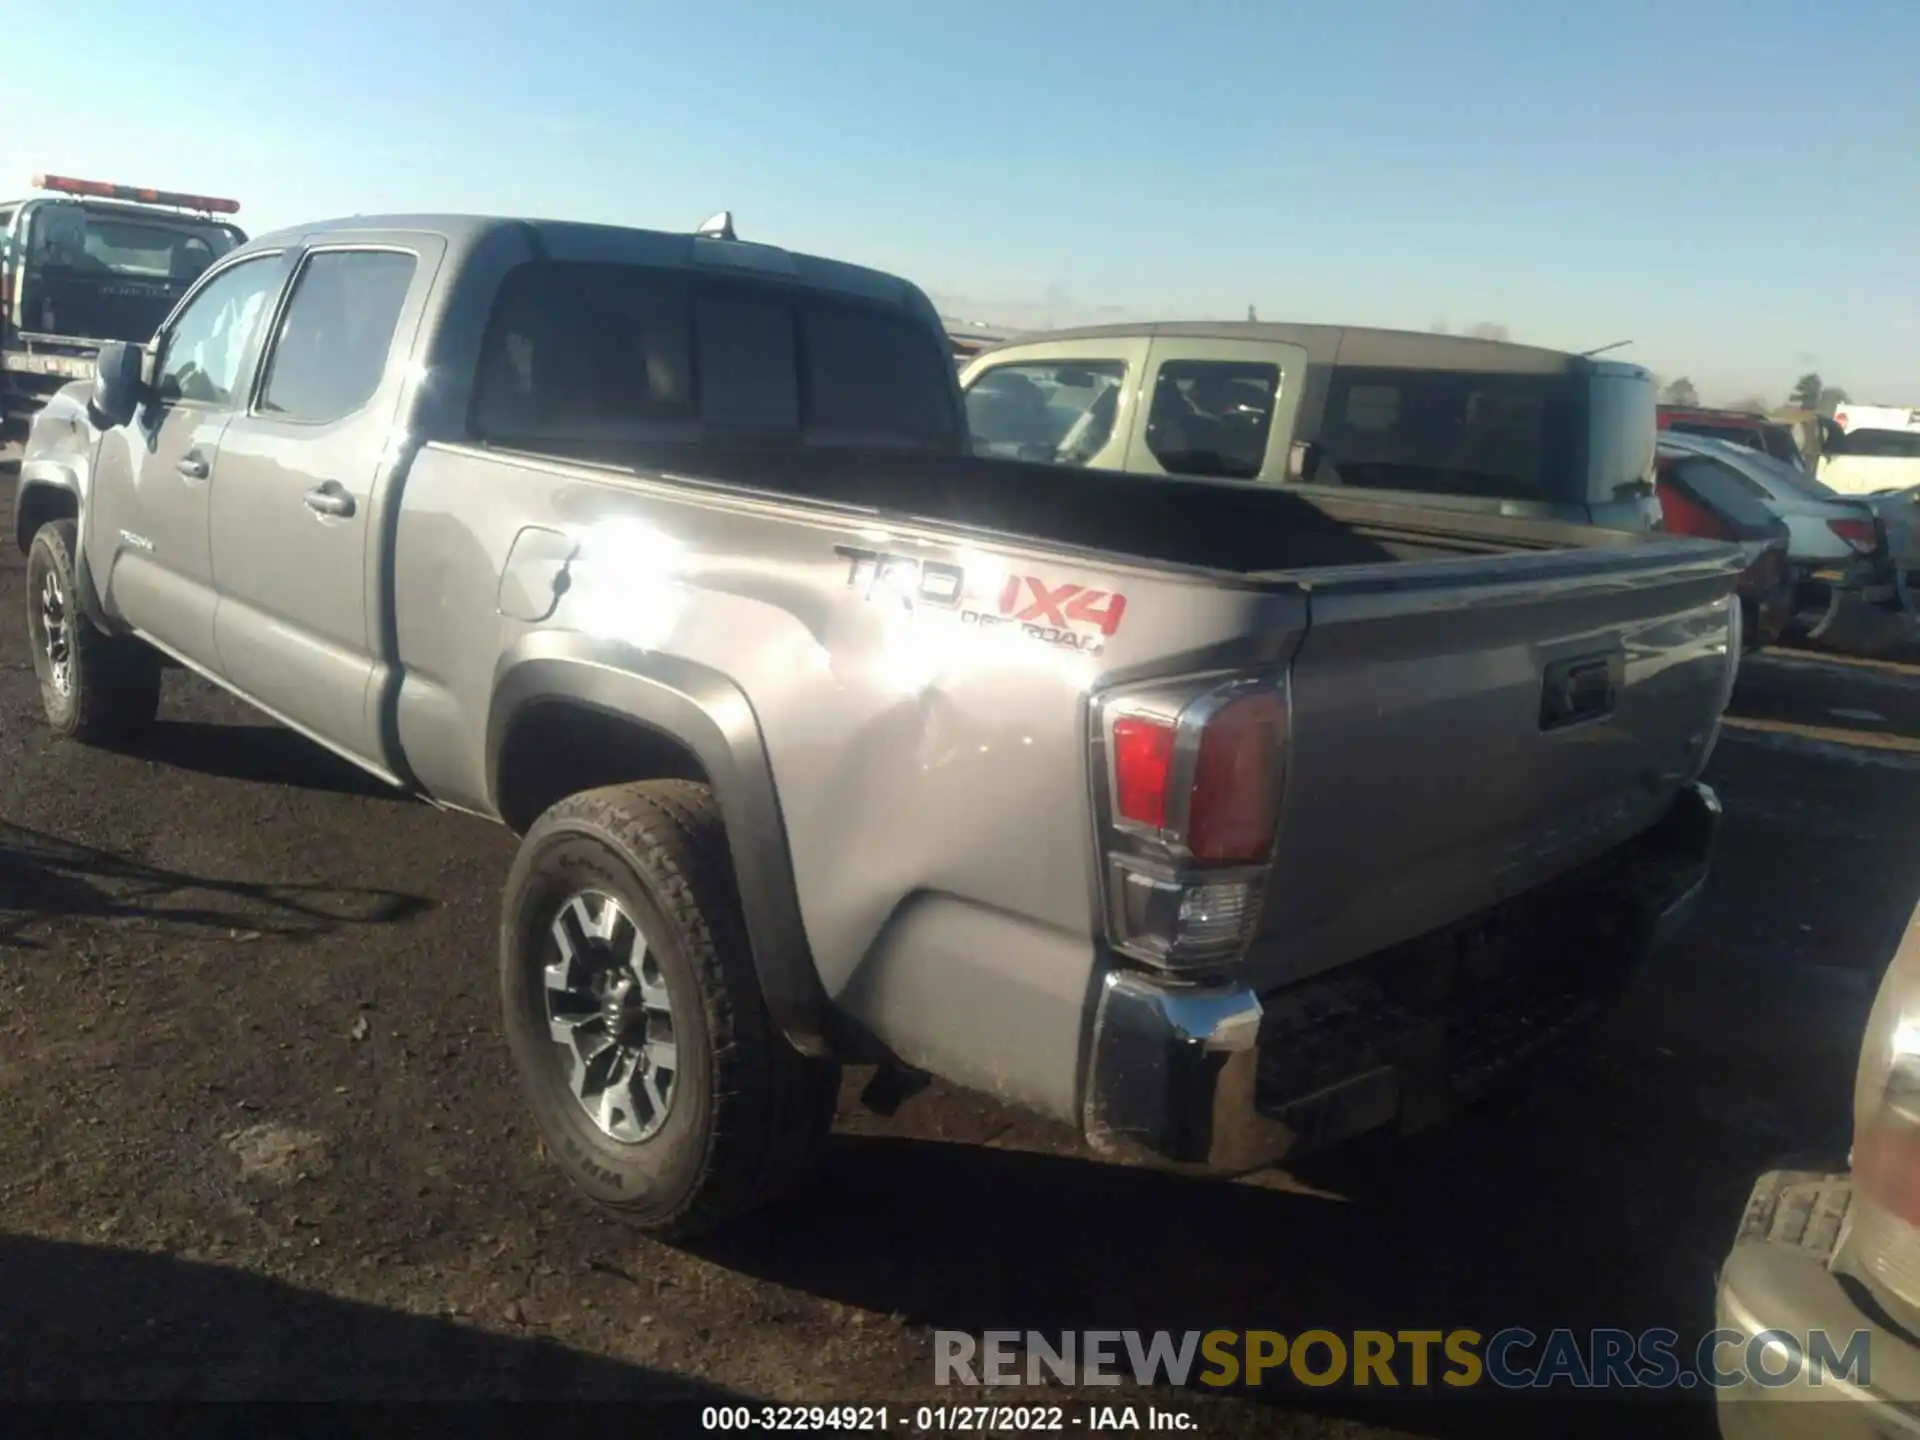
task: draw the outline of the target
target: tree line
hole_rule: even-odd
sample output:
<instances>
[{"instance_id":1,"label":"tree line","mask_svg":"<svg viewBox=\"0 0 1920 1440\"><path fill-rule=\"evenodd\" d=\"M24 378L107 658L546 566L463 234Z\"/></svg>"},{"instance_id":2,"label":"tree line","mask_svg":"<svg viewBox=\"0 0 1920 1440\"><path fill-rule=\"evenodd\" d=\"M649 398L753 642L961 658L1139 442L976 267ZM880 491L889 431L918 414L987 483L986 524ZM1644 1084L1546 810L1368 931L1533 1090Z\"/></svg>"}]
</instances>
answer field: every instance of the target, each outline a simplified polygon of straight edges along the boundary
<instances>
[{"instance_id":1,"label":"tree line","mask_svg":"<svg viewBox=\"0 0 1920 1440\"><path fill-rule=\"evenodd\" d=\"M1818 372L1806 372L1795 382L1788 394L1786 404L1792 408L1815 411L1830 416L1839 405L1848 403L1850 397L1844 388L1827 385ZM1693 407L1702 404L1697 390L1689 378L1681 376L1665 384L1660 391L1661 402L1669 405ZM1750 395L1734 401L1724 408L1767 413L1776 407L1773 403L1757 395Z\"/></svg>"}]
</instances>

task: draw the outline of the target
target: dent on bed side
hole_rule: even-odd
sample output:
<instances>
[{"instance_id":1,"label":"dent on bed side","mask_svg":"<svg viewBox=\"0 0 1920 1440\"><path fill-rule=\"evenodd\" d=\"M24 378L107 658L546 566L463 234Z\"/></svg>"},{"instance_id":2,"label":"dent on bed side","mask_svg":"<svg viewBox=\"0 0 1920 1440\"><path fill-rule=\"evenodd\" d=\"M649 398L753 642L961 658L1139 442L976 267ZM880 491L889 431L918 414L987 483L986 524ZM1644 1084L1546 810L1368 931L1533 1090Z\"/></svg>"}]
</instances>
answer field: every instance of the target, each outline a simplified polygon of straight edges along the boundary
<instances>
[{"instance_id":1,"label":"dent on bed side","mask_svg":"<svg viewBox=\"0 0 1920 1440\"><path fill-rule=\"evenodd\" d=\"M530 803L515 802L514 750L532 741L524 726L552 723L616 727L635 743L624 754L635 758L636 774L609 774L597 783L618 783L621 778L700 778L712 786L721 809L757 974L774 1020L803 1053L830 1054L828 1008L805 933L785 827L766 750L750 705L734 682L704 666L670 655L643 652L571 632L546 631L526 636L501 657L487 730L487 766L494 810L518 829L531 822ZM675 769L677 757L698 769Z\"/></svg>"}]
</instances>

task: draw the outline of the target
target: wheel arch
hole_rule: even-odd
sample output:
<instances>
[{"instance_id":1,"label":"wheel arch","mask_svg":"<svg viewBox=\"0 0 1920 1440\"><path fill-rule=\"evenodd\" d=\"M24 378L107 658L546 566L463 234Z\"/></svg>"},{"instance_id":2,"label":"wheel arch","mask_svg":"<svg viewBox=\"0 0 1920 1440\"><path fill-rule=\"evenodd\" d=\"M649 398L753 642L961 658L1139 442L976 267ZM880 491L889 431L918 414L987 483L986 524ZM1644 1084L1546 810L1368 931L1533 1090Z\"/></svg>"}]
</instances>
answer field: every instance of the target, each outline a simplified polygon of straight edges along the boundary
<instances>
[{"instance_id":1,"label":"wheel arch","mask_svg":"<svg viewBox=\"0 0 1920 1440\"><path fill-rule=\"evenodd\" d=\"M535 654L508 657L498 672L486 732L486 770L492 809L519 833L550 804L586 787L652 779L697 779L711 786L722 815L757 976L773 1020L802 1053L826 1058L838 1052L829 1037L828 1006L806 938L790 849L769 760L751 705L738 686L715 670L673 657L648 655L644 670L576 655Z\"/></svg>"}]
</instances>

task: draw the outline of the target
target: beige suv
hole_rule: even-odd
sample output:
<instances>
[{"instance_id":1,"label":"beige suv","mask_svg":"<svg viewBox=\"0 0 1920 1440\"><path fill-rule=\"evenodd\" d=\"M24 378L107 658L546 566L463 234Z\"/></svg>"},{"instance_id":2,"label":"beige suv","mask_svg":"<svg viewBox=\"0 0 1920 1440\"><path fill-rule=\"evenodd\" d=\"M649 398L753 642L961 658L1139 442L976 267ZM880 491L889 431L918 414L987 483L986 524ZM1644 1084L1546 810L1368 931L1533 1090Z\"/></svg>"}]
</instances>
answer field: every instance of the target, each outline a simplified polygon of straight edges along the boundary
<instances>
[{"instance_id":1,"label":"beige suv","mask_svg":"<svg viewBox=\"0 0 1920 1440\"><path fill-rule=\"evenodd\" d=\"M1147 473L1414 493L1427 505L1640 530L1655 528L1659 511L1653 486L1656 398L1651 375L1640 367L1505 342L1354 327L1243 322L1198 322L1121 325L1028 335L978 354L961 372L974 450L982 455Z\"/></svg>"}]
</instances>

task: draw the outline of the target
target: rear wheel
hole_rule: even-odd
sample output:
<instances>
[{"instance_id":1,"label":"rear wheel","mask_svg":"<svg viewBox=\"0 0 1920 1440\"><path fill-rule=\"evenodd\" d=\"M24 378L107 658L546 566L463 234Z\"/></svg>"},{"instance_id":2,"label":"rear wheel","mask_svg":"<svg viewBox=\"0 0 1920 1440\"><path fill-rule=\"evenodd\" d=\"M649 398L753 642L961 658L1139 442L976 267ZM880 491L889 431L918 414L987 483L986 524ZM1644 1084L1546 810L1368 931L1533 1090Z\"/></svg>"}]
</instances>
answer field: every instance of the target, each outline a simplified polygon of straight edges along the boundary
<instances>
[{"instance_id":1,"label":"rear wheel","mask_svg":"<svg viewBox=\"0 0 1920 1440\"><path fill-rule=\"evenodd\" d=\"M29 550L27 576L29 640L47 721L59 733L85 743L103 743L127 737L150 723L157 713L161 682L160 656L137 639L110 635L93 625L79 605L75 562L77 529L73 519L61 519L41 526Z\"/></svg>"},{"instance_id":2,"label":"rear wheel","mask_svg":"<svg viewBox=\"0 0 1920 1440\"><path fill-rule=\"evenodd\" d=\"M528 832L507 883L503 909L501 976L507 1034L527 1098L549 1151L573 1183L606 1208L654 1234L678 1238L708 1231L775 1196L798 1176L831 1126L839 1067L800 1056L771 1022L754 970L719 812L706 786L673 780L613 787L573 795L547 811Z\"/></svg>"}]
</instances>

